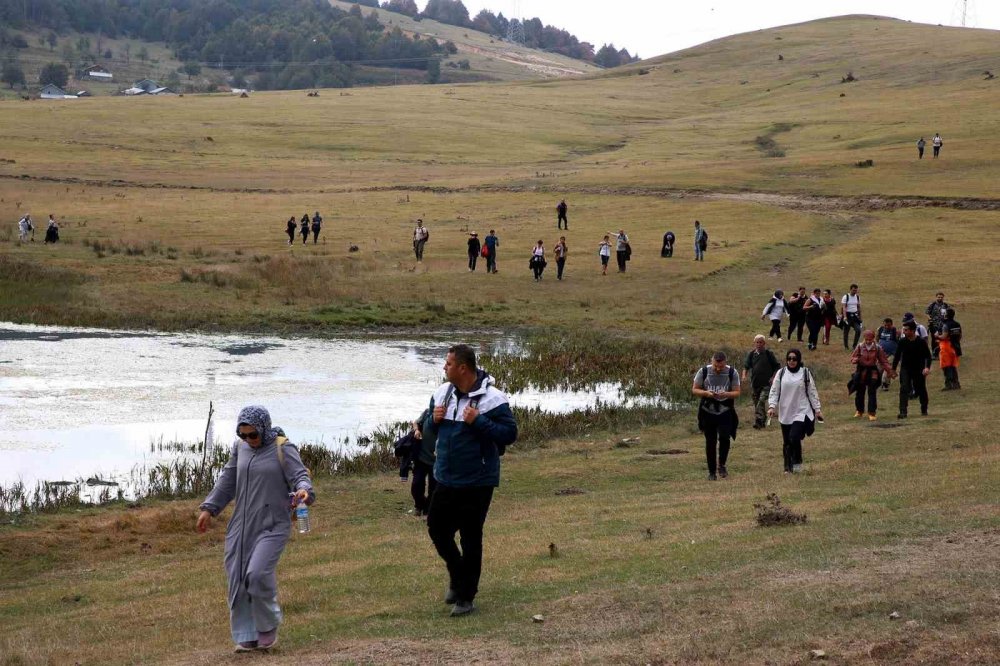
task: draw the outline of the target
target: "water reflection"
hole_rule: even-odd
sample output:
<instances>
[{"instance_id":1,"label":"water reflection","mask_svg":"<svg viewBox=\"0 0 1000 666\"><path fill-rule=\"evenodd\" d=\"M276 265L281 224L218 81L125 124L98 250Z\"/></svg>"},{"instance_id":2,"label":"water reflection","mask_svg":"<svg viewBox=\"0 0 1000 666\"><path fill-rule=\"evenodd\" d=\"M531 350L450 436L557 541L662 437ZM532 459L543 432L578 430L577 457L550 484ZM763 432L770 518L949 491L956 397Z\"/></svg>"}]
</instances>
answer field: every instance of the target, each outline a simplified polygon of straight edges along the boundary
<instances>
[{"instance_id":1,"label":"water reflection","mask_svg":"<svg viewBox=\"0 0 1000 666\"><path fill-rule=\"evenodd\" d=\"M441 367L449 342L366 339L303 339L91 330L0 324L0 482L73 479L98 474L105 477L173 455L151 450L150 442L196 442L204 437L208 404L213 400L217 416L213 432L226 445L235 429L234 417L243 405L254 402L266 405L293 441L331 444L391 422L413 419L426 405L431 392L442 379ZM620 402L615 384L601 384L588 391L549 391L528 389L511 397L511 404L561 412L593 406L597 401Z\"/></svg>"}]
</instances>

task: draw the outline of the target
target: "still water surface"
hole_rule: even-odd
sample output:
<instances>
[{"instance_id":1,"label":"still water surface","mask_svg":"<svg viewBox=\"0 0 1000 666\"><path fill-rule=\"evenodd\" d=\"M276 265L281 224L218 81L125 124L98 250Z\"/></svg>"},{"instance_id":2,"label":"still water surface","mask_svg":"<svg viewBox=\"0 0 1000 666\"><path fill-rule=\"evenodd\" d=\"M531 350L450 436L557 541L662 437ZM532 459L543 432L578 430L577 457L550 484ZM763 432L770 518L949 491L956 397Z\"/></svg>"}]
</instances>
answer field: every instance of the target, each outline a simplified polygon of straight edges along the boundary
<instances>
[{"instance_id":1,"label":"still water surface","mask_svg":"<svg viewBox=\"0 0 1000 666\"><path fill-rule=\"evenodd\" d=\"M239 408L254 402L268 407L276 425L282 426L292 441L321 443L335 447L346 437L366 433L383 424L415 418L425 407L434 388L443 380L442 365L449 342L363 338L341 339L282 338L137 332L31 326L0 323L0 483L70 480L98 474L105 478L174 455L150 450L153 443L177 441L192 443L203 439L210 400L215 406L214 440L225 446L231 441ZM560 413L620 399L616 385L606 384L581 392L527 390L511 396L511 403Z\"/></svg>"}]
</instances>

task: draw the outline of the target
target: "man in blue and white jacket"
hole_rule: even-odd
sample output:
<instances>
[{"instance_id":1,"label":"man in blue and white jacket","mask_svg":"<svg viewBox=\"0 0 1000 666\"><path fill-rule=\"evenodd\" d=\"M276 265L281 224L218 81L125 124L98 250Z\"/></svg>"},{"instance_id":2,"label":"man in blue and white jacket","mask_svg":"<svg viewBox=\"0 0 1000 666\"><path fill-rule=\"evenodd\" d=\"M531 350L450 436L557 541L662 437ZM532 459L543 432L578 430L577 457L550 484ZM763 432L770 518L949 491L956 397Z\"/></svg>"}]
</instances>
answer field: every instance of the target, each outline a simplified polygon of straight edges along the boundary
<instances>
[{"instance_id":1,"label":"man in blue and white jacket","mask_svg":"<svg viewBox=\"0 0 1000 666\"><path fill-rule=\"evenodd\" d=\"M431 500L428 515L428 532L439 554L446 563L451 580L444 602L454 605L450 615L459 616L472 612L481 572L483 528L494 490L500 479L500 455L517 439L517 425L505 394L494 386L494 380L485 371L477 369L475 351L467 345L456 345L449 349L444 369L447 382L436 390L430 404L430 414L424 423L424 436L436 436L434 476L438 484ZM456 531L460 534L461 552L454 540Z\"/></svg>"}]
</instances>

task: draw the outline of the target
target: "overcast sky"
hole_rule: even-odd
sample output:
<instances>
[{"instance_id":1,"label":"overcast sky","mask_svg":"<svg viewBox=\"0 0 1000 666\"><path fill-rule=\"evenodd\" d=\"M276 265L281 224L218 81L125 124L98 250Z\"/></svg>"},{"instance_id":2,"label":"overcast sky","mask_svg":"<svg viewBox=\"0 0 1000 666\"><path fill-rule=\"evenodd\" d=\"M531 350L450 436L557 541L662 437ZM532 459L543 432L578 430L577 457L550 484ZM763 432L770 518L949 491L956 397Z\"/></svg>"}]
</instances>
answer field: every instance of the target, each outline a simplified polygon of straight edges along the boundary
<instances>
[{"instance_id":1,"label":"overcast sky","mask_svg":"<svg viewBox=\"0 0 1000 666\"><path fill-rule=\"evenodd\" d=\"M646 58L674 51L728 35L825 17L849 14L874 14L932 24L959 25L961 0L703 0L697 1L667 0L617 0L601 2L588 0L463 0L473 18L483 8L512 18L517 4L522 18L539 17L543 23L562 28L599 47L606 41ZM969 26L1000 30L1000 0L969 0Z\"/></svg>"}]
</instances>

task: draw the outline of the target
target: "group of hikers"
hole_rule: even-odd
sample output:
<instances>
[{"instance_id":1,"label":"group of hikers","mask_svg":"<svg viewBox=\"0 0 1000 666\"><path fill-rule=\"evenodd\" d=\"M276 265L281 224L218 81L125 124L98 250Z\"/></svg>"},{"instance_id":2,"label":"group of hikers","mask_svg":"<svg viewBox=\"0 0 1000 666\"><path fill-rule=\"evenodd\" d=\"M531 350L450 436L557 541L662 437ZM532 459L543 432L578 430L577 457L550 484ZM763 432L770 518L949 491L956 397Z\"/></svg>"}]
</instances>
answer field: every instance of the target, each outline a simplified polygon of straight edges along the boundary
<instances>
[{"instance_id":1,"label":"group of hikers","mask_svg":"<svg viewBox=\"0 0 1000 666\"><path fill-rule=\"evenodd\" d=\"M26 214L18 220L18 237L20 242L34 242L34 237L35 227L30 214ZM44 239L44 243L55 243L59 241L59 224L51 213L49 216Z\"/></svg>"},{"instance_id":2,"label":"group of hikers","mask_svg":"<svg viewBox=\"0 0 1000 666\"><path fill-rule=\"evenodd\" d=\"M939 158L940 150L943 145L943 140L937 132L932 139L933 158ZM916 143L918 154L918 159L922 159L924 154L926 142L923 136Z\"/></svg>"},{"instance_id":3,"label":"group of hikers","mask_svg":"<svg viewBox=\"0 0 1000 666\"><path fill-rule=\"evenodd\" d=\"M612 253L616 258L618 273L624 273L632 256L632 248L629 237L623 228L616 232L608 231L598 246L598 253L601 263L601 274L606 276ZM491 229L488 236L480 241L477 231L470 231L467 242L468 272L475 272L480 258L486 259L487 273L497 274L497 255L499 243L495 230ZM529 266L535 281L541 281L548 264L544 240L539 239L532 248L529 260ZM423 261L425 247L431 235L422 219L418 219L412 235L414 256L418 263ZM694 226L694 260L703 261L708 247L708 231L695 219ZM562 280L568 255L568 244L565 236L560 236L553 249L557 267L557 279ZM673 257L676 236L671 230L664 234L660 257L668 258ZM557 206L557 230L568 230L568 206L564 198ZM293 235L292 221L289 221L290 239Z\"/></svg>"},{"instance_id":4,"label":"group of hikers","mask_svg":"<svg viewBox=\"0 0 1000 666\"><path fill-rule=\"evenodd\" d=\"M314 245L317 241L321 231L323 218L317 210L311 219L308 213L303 214L301 220L297 222L295 216L291 216L286 223L286 233L288 237L288 245L293 245L296 239L297 232L301 235L303 244L307 244L311 231Z\"/></svg>"}]
</instances>

